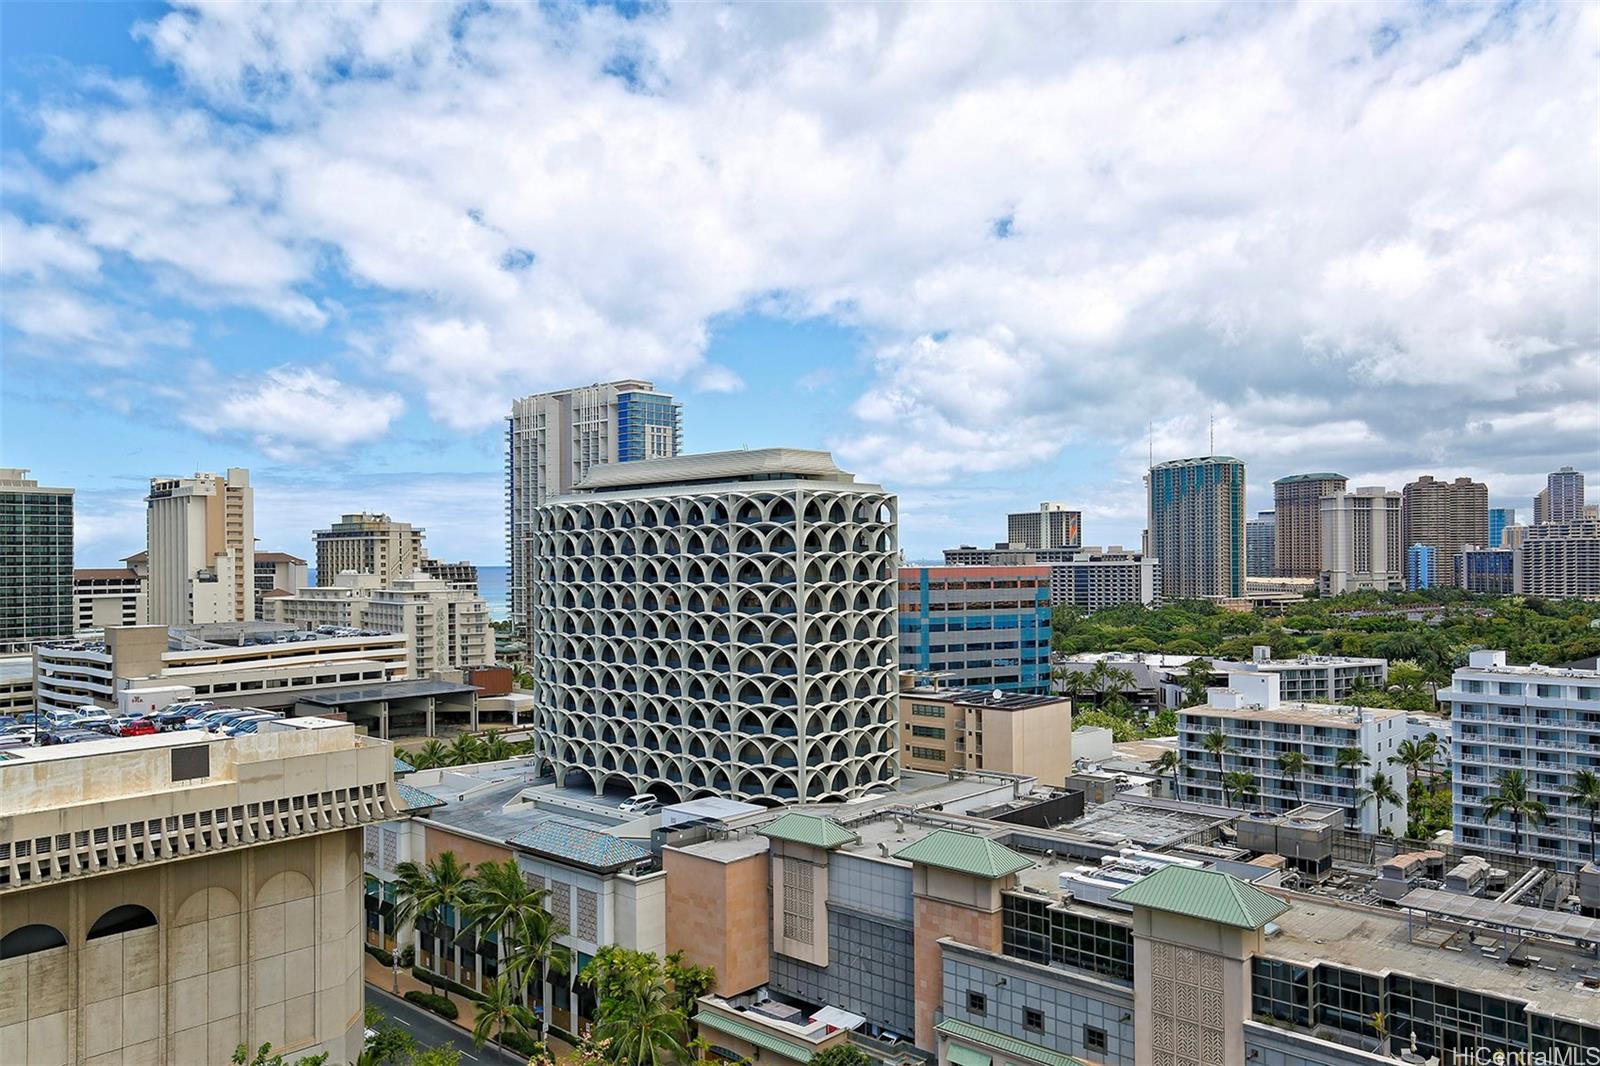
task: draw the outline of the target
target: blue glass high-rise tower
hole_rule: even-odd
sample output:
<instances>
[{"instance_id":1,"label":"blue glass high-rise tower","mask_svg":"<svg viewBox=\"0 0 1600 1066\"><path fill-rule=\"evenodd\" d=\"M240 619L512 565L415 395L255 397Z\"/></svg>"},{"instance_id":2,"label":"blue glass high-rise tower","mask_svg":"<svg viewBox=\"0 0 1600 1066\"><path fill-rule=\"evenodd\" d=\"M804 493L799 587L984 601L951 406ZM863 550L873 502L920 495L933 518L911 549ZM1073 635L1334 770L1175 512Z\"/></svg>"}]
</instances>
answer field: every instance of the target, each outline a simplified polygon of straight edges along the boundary
<instances>
[{"instance_id":1,"label":"blue glass high-rise tower","mask_svg":"<svg viewBox=\"0 0 1600 1066\"><path fill-rule=\"evenodd\" d=\"M1148 475L1149 522L1147 552L1160 560L1164 600L1237 598L1244 596L1246 572L1245 464L1230 456L1207 456L1170 461L1153 466Z\"/></svg>"}]
</instances>

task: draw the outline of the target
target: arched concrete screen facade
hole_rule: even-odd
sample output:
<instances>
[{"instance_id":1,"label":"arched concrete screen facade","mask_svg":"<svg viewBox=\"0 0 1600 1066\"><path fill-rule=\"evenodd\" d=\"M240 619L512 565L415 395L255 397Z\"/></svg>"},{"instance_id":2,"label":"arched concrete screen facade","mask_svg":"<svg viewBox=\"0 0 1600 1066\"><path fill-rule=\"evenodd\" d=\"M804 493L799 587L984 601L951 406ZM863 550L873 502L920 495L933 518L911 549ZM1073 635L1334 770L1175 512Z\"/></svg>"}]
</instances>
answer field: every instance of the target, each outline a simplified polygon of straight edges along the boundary
<instances>
[{"instance_id":1,"label":"arched concrete screen facade","mask_svg":"<svg viewBox=\"0 0 1600 1066\"><path fill-rule=\"evenodd\" d=\"M896 501L881 489L841 482L754 481L638 494L566 497L536 510L532 539L531 638L538 744L560 779L676 800L714 794L770 803L847 799L896 779Z\"/></svg>"},{"instance_id":2,"label":"arched concrete screen facade","mask_svg":"<svg viewBox=\"0 0 1600 1066\"><path fill-rule=\"evenodd\" d=\"M86 936L87 940L116 935L158 925L156 917L148 908L134 904L128 904L115 907L107 911L96 920L90 928Z\"/></svg>"}]
</instances>

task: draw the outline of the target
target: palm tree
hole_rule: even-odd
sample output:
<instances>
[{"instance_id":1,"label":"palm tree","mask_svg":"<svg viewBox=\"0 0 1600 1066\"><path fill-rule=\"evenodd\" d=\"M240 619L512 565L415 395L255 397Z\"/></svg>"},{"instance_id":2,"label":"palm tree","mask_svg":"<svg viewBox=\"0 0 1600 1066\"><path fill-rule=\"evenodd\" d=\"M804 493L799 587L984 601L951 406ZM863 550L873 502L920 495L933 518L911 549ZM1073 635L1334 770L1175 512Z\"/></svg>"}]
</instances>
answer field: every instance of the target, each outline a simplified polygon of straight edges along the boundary
<instances>
[{"instance_id":1,"label":"palm tree","mask_svg":"<svg viewBox=\"0 0 1600 1066\"><path fill-rule=\"evenodd\" d=\"M507 975L502 974L484 986L482 998L476 1003L476 1016L472 1032L474 1046L481 1048L494 1030L501 1039L509 1027L524 1035L532 1029L534 1021L531 1012L518 1001L518 993Z\"/></svg>"},{"instance_id":2,"label":"palm tree","mask_svg":"<svg viewBox=\"0 0 1600 1066\"><path fill-rule=\"evenodd\" d=\"M1186 666L1182 684L1184 706L1193 706L1206 702L1207 690L1210 685L1213 667L1211 662L1203 657L1199 657L1190 661Z\"/></svg>"},{"instance_id":3,"label":"palm tree","mask_svg":"<svg viewBox=\"0 0 1600 1066\"><path fill-rule=\"evenodd\" d=\"M1347 747L1339 750L1335 759L1337 768L1348 771L1350 775L1350 784L1353 793L1359 793L1358 774L1359 769L1370 765L1371 760L1360 748ZM1352 823L1359 822L1359 808L1361 801L1357 794L1356 805L1353 809Z\"/></svg>"},{"instance_id":4,"label":"palm tree","mask_svg":"<svg viewBox=\"0 0 1600 1066\"><path fill-rule=\"evenodd\" d=\"M1524 818L1535 825L1545 821L1547 813L1546 805L1529 793L1523 771L1515 769L1502 772L1497 781L1497 792L1488 798L1485 807L1486 815L1491 818L1507 813L1512 822L1514 835L1514 853L1520 857L1522 826Z\"/></svg>"},{"instance_id":5,"label":"palm tree","mask_svg":"<svg viewBox=\"0 0 1600 1066\"><path fill-rule=\"evenodd\" d=\"M651 979L629 982L614 995L604 999L599 1006L595 1034L598 1039L608 1041L618 1066L663 1066L674 1061L686 1061L689 1056L683 1041L687 1023L684 1014L673 1003L673 996L660 976Z\"/></svg>"},{"instance_id":6,"label":"palm tree","mask_svg":"<svg viewBox=\"0 0 1600 1066\"><path fill-rule=\"evenodd\" d=\"M1361 796L1360 805L1363 806L1368 798L1375 802L1377 831L1383 832L1383 808L1386 803L1397 806L1402 803L1402 799L1389 777L1381 770L1371 776L1367 788Z\"/></svg>"},{"instance_id":7,"label":"palm tree","mask_svg":"<svg viewBox=\"0 0 1600 1066\"><path fill-rule=\"evenodd\" d=\"M447 751L446 745L440 740L436 738L430 738L416 750L408 754L407 759L416 770L435 769L446 765Z\"/></svg>"},{"instance_id":8,"label":"palm tree","mask_svg":"<svg viewBox=\"0 0 1600 1066\"><path fill-rule=\"evenodd\" d=\"M452 766L467 765L481 761L482 745L478 738L470 734L464 733L455 737L448 746L446 754L446 764Z\"/></svg>"},{"instance_id":9,"label":"palm tree","mask_svg":"<svg viewBox=\"0 0 1600 1066\"><path fill-rule=\"evenodd\" d=\"M506 970L515 979L518 989L525 989L536 976L539 982L541 1008L539 1018L540 1040L547 1040L551 1002L550 975L569 973L572 963L571 950L559 941L567 932L541 905L522 915L514 926L506 932Z\"/></svg>"},{"instance_id":10,"label":"palm tree","mask_svg":"<svg viewBox=\"0 0 1600 1066\"><path fill-rule=\"evenodd\" d=\"M1183 763L1177 751L1169 750L1163 752L1161 756L1157 759L1153 767L1158 775L1169 774L1172 778L1173 797L1178 798L1178 772Z\"/></svg>"},{"instance_id":11,"label":"palm tree","mask_svg":"<svg viewBox=\"0 0 1600 1066\"><path fill-rule=\"evenodd\" d=\"M1096 703L1098 705L1107 681L1107 676L1111 669L1106 664L1104 660L1097 660L1085 676L1085 683L1088 689L1095 693Z\"/></svg>"},{"instance_id":12,"label":"palm tree","mask_svg":"<svg viewBox=\"0 0 1600 1066\"><path fill-rule=\"evenodd\" d=\"M1254 777L1249 772L1242 770L1235 770L1227 773L1224 777L1222 783L1225 805L1232 806L1227 802L1230 796L1239 799L1242 808L1247 799L1256 796L1259 792L1259 787Z\"/></svg>"},{"instance_id":13,"label":"palm tree","mask_svg":"<svg viewBox=\"0 0 1600 1066\"><path fill-rule=\"evenodd\" d=\"M445 946L454 936L444 922L446 908L462 912L472 897L472 885L466 868L451 851L444 851L424 866L411 861L397 865L396 905L394 918L397 931L421 918L434 918L447 935L438 937L442 950L449 950ZM430 979L430 988L435 987Z\"/></svg>"},{"instance_id":14,"label":"palm tree","mask_svg":"<svg viewBox=\"0 0 1600 1066\"><path fill-rule=\"evenodd\" d=\"M1217 765L1217 777L1220 785L1224 774L1224 756L1230 750L1225 732L1218 726L1204 736L1203 743L1204 750L1215 758Z\"/></svg>"},{"instance_id":15,"label":"palm tree","mask_svg":"<svg viewBox=\"0 0 1600 1066\"><path fill-rule=\"evenodd\" d=\"M1084 672L1064 667L1060 667L1053 672L1058 684L1058 688L1061 693L1074 698L1082 696L1089 688Z\"/></svg>"},{"instance_id":16,"label":"palm tree","mask_svg":"<svg viewBox=\"0 0 1600 1066\"><path fill-rule=\"evenodd\" d=\"M1300 789L1300 779L1303 775L1307 767L1307 758L1301 751L1291 750L1278 755L1277 763L1284 777L1289 779L1292 784L1297 803L1303 802Z\"/></svg>"},{"instance_id":17,"label":"palm tree","mask_svg":"<svg viewBox=\"0 0 1600 1066\"><path fill-rule=\"evenodd\" d=\"M472 877L471 898L464 909L468 922L463 931L470 929L479 934L495 935L515 926L528 914L541 907L550 890L531 887L513 858L501 862L480 863Z\"/></svg>"},{"instance_id":18,"label":"palm tree","mask_svg":"<svg viewBox=\"0 0 1600 1066\"><path fill-rule=\"evenodd\" d=\"M1590 860L1600 865L1600 852L1596 851L1597 824L1600 820L1600 772L1590 769L1583 769L1576 772L1568 789L1568 794L1574 807L1588 812L1590 843Z\"/></svg>"},{"instance_id":19,"label":"palm tree","mask_svg":"<svg viewBox=\"0 0 1600 1066\"><path fill-rule=\"evenodd\" d=\"M1438 742L1436 738L1431 736L1415 741L1408 739L1399 742L1394 755L1390 756L1389 763L1404 766L1408 785L1415 780L1425 766L1429 766L1437 757Z\"/></svg>"},{"instance_id":20,"label":"palm tree","mask_svg":"<svg viewBox=\"0 0 1600 1066\"><path fill-rule=\"evenodd\" d=\"M483 734L480 744L478 761L489 762L501 761L510 758L517 753L516 747L495 729L490 729Z\"/></svg>"}]
</instances>

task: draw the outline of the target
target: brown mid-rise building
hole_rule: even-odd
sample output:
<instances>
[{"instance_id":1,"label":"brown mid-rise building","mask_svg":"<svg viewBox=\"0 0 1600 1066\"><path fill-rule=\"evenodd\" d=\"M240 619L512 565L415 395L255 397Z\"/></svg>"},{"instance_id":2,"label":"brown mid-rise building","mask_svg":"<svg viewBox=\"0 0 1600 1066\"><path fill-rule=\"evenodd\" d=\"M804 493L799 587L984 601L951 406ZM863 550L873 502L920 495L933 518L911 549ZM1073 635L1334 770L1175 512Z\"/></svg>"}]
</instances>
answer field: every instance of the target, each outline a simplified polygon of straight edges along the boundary
<instances>
[{"instance_id":1,"label":"brown mid-rise building","mask_svg":"<svg viewBox=\"0 0 1600 1066\"><path fill-rule=\"evenodd\" d=\"M1488 542L1488 487L1467 477L1460 477L1448 482L1424 475L1403 488L1401 509L1402 543L1408 552L1413 545L1422 544L1433 548L1433 573L1423 581L1415 574L1407 573L1408 587L1452 586L1456 584L1452 559L1467 546L1485 546Z\"/></svg>"},{"instance_id":2,"label":"brown mid-rise building","mask_svg":"<svg viewBox=\"0 0 1600 1066\"><path fill-rule=\"evenodd\" d=\"M1338 473L1320 472L1287 476L1274 481L1275 520L1274 547L1275 577L1317 578L1323 568L1320 501L1322 497L1346 492L1347 478Z\"/></svg>"}]
</instances>

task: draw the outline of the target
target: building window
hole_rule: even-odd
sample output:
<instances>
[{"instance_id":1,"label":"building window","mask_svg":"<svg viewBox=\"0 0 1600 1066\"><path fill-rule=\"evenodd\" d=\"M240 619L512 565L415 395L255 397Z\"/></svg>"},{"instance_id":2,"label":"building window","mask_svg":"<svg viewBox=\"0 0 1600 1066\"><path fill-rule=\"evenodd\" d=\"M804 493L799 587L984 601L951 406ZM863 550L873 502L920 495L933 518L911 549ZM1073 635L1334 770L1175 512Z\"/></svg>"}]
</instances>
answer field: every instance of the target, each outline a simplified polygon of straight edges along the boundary
<instances>
[{"instance_id":1,"label":"building window","mask_svg":"<svg viewBox=\"0 0 1600 1066\"><path fill-rule=\"evenodd\" d=\"M941 727L913 724L910 729L913 736L934 739L945 739L946 735L945 729Z\"/></svg>"},{"instance_id":2,"label":"building window","mask_svg":"<svg viewBox=\"0 0 1600 1066\"><path fill-rule=\"evenodd\" d=\"M1044 1017L1042 1011L1034 1008L1024 1008L1024 1027L1032 1031L1042 1033L1044 1028Z\"/></svg>"},{"instance_id":3,"label":"building window","mask_svg":"<svg viewBox=\"0 0 1600 1066\"><path fill-rule=\"evenodd\" d=\"M1107 1036L1105 1030L1095 1027L1086 1025L1083 1029L1083 1041L1085 1048L1089 1051L1105 1052L1107 1045Z\"/></svg>"},{"instance_id":4,"label":"building window","mask_svg":"<svg viewBox=\"0 0 1600 1066\"><path fill-rule=\"evenodd\" d=\"M942 762L946 760L946 753L943 749L938 749L913 746L909 749L912 756L916 758Z\"/></svg>"},{"instance_id":5,"label":"building window","mask_svg":"<svg viewBox=\"0 0 1600 1066\"><path fill-rule=\"evenodd\" d=\"M943 708L937 705L919 704L911 704L911 712L913 716L941 718L945 718L945 712Z\"/></svg>"},{"instance_id":6,"label":"building window","mask_svg":"<svg viewBox=\"0 0 1600 1066\"><path fill-rule=\"evenodd\" d=\"M987 1010L987 1000L985 994L974 991L967 991L967 1009L970 1014L985 1015Z\"/></svg>"}]
</instances>

